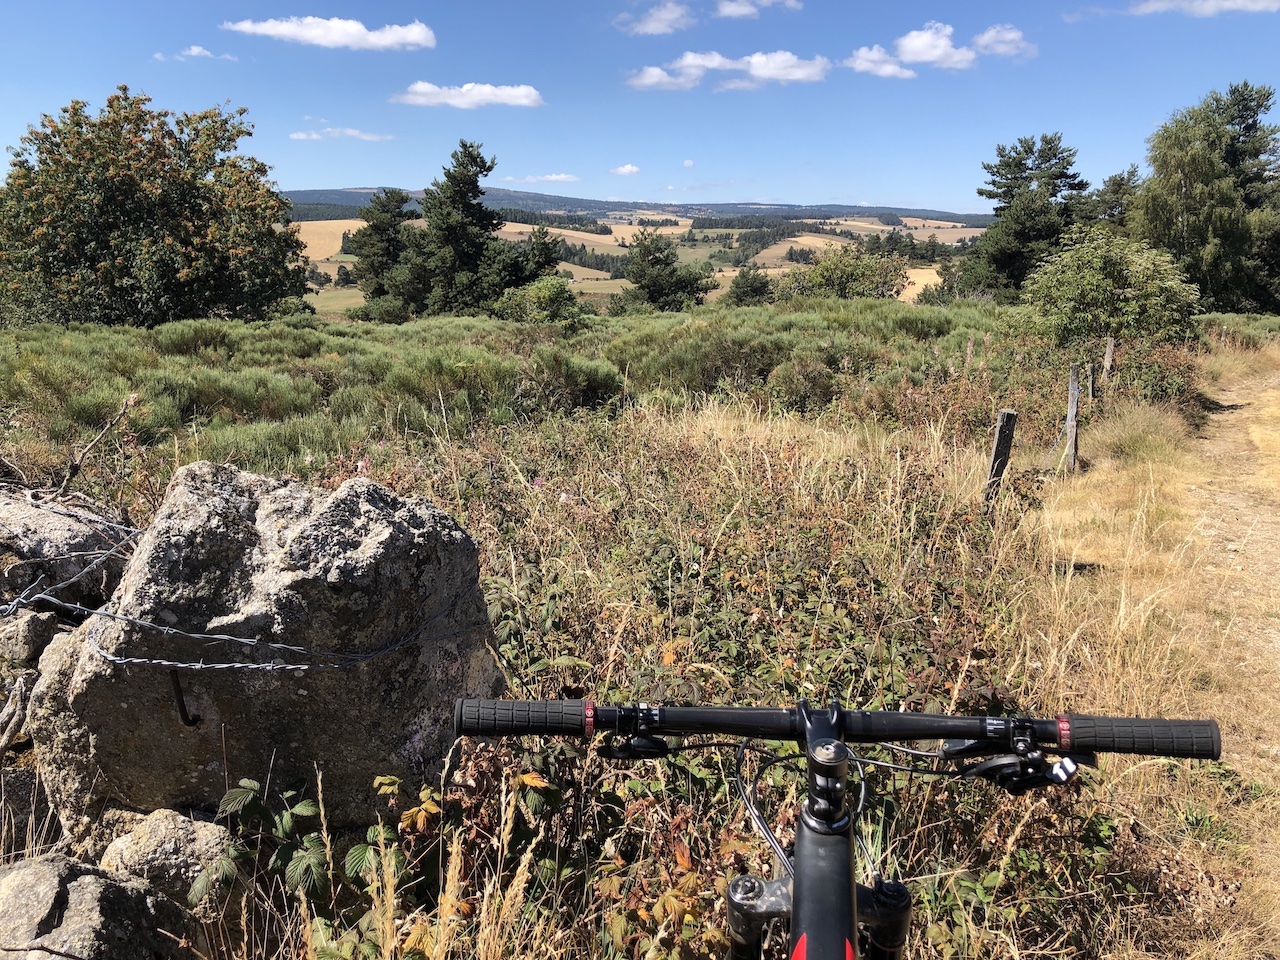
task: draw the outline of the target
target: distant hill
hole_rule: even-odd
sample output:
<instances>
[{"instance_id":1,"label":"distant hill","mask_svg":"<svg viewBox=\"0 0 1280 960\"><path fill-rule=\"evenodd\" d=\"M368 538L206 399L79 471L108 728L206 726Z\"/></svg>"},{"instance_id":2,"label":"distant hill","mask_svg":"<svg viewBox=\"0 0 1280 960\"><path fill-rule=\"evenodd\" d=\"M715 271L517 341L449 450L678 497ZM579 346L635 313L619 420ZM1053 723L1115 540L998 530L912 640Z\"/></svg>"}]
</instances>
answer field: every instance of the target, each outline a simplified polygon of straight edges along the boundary
<instances>
[{"instance_id":1,"label":"distant hill","mask_svg":"<svg viewBox=\"0 0 1280 960\"><path fill-rule=\"evenodd\" d=\"M790 219L832 219L844 217L877 217L885 214L958 223L974 228L989 226L996 219L990 214L964 214L937 210L884 206L733 203L683 204L606 201L566 197L485 186L484 202L487 206L542 213L557 212L604 217L628 217L640 212L655 212L671 216L733 217L766 215ZM283 191L294 205L293 220L345 219L354 217L357 209L367 204L380 187ZM406 191L416 199L422 196L423 190Z\"/></svg>"}]
</instances>

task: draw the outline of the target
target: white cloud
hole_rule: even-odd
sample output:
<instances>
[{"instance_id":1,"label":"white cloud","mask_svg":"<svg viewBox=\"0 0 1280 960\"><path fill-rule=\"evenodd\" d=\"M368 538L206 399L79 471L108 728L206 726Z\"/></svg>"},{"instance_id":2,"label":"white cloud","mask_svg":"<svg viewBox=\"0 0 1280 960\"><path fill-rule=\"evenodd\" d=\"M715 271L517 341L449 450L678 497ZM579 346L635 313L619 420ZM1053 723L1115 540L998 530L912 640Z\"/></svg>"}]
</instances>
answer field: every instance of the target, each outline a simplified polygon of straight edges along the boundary
<instances>
[{"instance_id":1,"label":"white cloud","mask_svg":"<svg viewBox=\"0 0 1280 960\"><path fill-rule=\"evenodd\" d=\"M666 2L652 8L639 18L624 15L615 20L615 24L621 29L633 35L665 35L689 28L697 22L689 6L675 2Z\"/></svg>"},{"instance_id":2,"label":"white cloud","mask_svg":"<svg viewBox=\"0 0 1280 960\"><path fill-rule=\"evenodd\" d=\"M531 175L519 178L509 176L502 178L504 182L525 183L554 182L577 182L580 178L576 175L560 173L558 174L536 175Z\"/></svg>"},{"instance_id":3,"label":"white cloud","mask_svg":"<svg viewBox=\"0 0 1280 960\"><path fill-rule=\"evenodd\" d=\"M640 168L633 164L628 163L611 169L610 173L620 176L632 176L640 173Z\"/></svg>"},{"instance_id":4,"label":"white cloud","mask_svg":"<svg viewBox=\"0 0 1280 960\"><path fill-rule=\"evenodd\" d=\"M540 107L544 103L539 92L531 85L499 86L488 84L468 83L455 87L443 87L424 81L414 82L405 92L393 96L391 101L420 106L449 106L462 109L472 109L484 106L497 105L525 107Z\"/></svg>"},{"instance_id":5,"label":"white cloud","mask_svg":"<svg viewBox=\"0 0 1280 960\"><path fill-rule=\"evenodd\" d=\"M742 74L722 83L718 89L747 89L757 87L767 82L814 82L822 80L830 68L832 62L821 56L805 61L789 51L775 51L770 53L758 52L739 59L730 59L716 52L686 52L678 59L662 67L645 66L627 81L631 86L641 89L690 89L698 85L709 71L734 72Z\"/></svg>"},{"instance_id":6,"label":"white cloud","mask_svg":"<svg viewBox=\"0 0 1280 960\"><path fill-rule=\"evenodd\" d=\"M352 128L330 128L319 130L293 132L289 135L290 139L311 141L329 139L348 138L371 142L381 142L395 139L390 135L369 133Z\"/></svg>"},{"instance_id":7,"label":"white cloud","mask_svg":"<svg viewBox=\"0 0 1280 960\"><path fill-rule=\"evenodd\" d=\"M191 59L215 59L235 62L238 58L230 54L216 55L201 45L191 45L171 57L159 52L153 54L153 59L160 62L165 62L171 59L179 62Z\"/></svg>"},{"instance_id":8,"label":"white cloud","mask_svg":"<svg viewBox=\"0 0 1280 960\"><path fill-rule=\"evenodd\" d=\"M857 72L869 73L879 77L907 79L917 76L916 72L904 66L878 44L871 47L862 47L855 51L851 57L842 62Z\"/></svg>"},{"instance_id":9,"label":"white cloud","mask_svg":"<svg viewBox=\"0 0 1280 960\"><path fill-rule=\"evenodd\" d=\"M435 47L436 39L430 28L416 20L406 25L389 25L370 31L361 21L334 17L327 19L312 16L296 17L282 19L229 21L221 24L221 28L247 34L328 48L345 48L359 50L411 50Z\"/></svg>"},{"instance_id":10,"label":"white cloud","mask_svg":"<svg viewBox=\"0 0 1280 960\"><path fill-rule=\"evenodd\" d=\"M856 71L889 78L910 79L918 74L904 64L923 64L937 68L958 70L972 67L980 55L1015 57L1032 57L1038 53L1036 45L1027 40L1020 29L1010 24L993 25L974 38L972 48L955 46L953 39L954 27L933 20L920 29L909 32L895 41L895 55L878 44L859 48L842 64Z\"/></svg>"},{"instance_id":11,"label":"white cloud","mask_svg":"<svg viewBox=\"0 0 1280 960\"><path fill-rule=\"evenodd\" d=\"M896 41L897 58L904 63L922 63L949 69L965 69L973 65L977 56L972 49L954 46L952 41L953 27L936 21L930 21L920 30L911 31Z\"/></svg>"},{"instance_id":12,"label":"white cloud","mask_svg":"<svg viewBox=\"0 0 1280 960\"><path fill-rule=\"evenodd\" d=\"M1280 11L1280 0L1146 0L1131 7L1129 12L1138 15L1171 12L1180 12L1197 17L1209 17L1228 12L1263 13L1272 13Z\"/></svg>"},{"instance_id":13,"label":"white cloud","mask_svg":"<svg viewBox=\"0 0 1280 960\"><path fill-rule=\"evenodd\" d=\"M682 166L685 168L691 168L695 165L694 161L690 159L683 160Z\"/></svg>"},{"instance_id":14,"label":"white cloud","mask_svg":"<svg viewBox=\"0 0 1280 960\"><path fill-rule=\"evenodd\" d=\"M779 5L791 10L797 10L802 9L803 5L799 0L718 0L715 16L725 18L758 18L760 9Z\"/></svg>"},{"instance_id":15,"label":"white cloud","mask_svg":"<svg viewBox=\"0 0 1280 960\"><path fill-rule=\"evenodd\" d=\"M973 39L974 47L979 54L1015 57L1034 57L1038 51L1036 45L1027 41L1020 29L1008 24L1000 24L992 26Z\"/></svg>"}]
</instances>

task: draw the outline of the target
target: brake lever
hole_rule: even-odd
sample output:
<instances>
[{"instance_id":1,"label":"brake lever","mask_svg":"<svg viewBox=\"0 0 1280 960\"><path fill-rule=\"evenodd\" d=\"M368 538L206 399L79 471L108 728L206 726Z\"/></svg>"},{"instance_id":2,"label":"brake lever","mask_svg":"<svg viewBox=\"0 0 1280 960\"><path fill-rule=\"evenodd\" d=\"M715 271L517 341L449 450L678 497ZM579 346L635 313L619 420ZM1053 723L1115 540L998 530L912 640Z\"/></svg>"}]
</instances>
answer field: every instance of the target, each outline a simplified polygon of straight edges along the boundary
<instances>
[{"instance_id":1,"label":"brake lever","mask_svg":"<svg viewBox=\"0 0 1280 960\"><path fill-rule=\"evenodd\" d=\"M658 759L668 756L671 751L670 745L661 738L636 735L621 741L610 735L597 749L597 754L602 757L616 761L629 762L650 759Z\"/></svg>"},{"instance_id":2,"label":"brake lever","mask_svg":"<svg viewBox=\"0 0 1280 960\"><path fill-rule=\"evenodd\" d=\"M1096 766L1096 756L1091 753L1066 754L1051 763L1039 750L1024 757L1011 754L996 756L961 768L957 771L963 778L970 779L981 777L986 779L1014 795L1021 795L1032 789L1065 784L1075 777L1083 765Z\"/></svg>"}]
</instances>

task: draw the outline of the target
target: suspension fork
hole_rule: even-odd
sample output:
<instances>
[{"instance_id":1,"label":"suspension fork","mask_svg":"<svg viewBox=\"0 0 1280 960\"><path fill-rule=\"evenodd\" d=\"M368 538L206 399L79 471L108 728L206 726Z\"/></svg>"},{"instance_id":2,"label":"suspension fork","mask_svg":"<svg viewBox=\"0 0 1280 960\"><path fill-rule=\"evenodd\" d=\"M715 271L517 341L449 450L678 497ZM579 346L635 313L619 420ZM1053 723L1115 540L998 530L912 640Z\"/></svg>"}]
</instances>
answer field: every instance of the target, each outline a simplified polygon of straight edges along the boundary
<instances>
[{"instance_id":1,"label":"suspension fork","mask_svg":"<svg viewBox=\"0 0 1280 960\"><path fill-rule=\"evenodd\" d=\"M805 701L798 703L802 745L808 762L808 797L797 826L793 877L770 881L750 875L736 876L727 889L729 960L760 960L764 927L772 919L791 917L791 960L900 960L910 923L911 905L909 893L902 883L877 879L871 888L854 882L853 822L846 798L850 752L841 739L840 710L836 703L825 713L812 712Z\"/></svg>"}]
</instances>

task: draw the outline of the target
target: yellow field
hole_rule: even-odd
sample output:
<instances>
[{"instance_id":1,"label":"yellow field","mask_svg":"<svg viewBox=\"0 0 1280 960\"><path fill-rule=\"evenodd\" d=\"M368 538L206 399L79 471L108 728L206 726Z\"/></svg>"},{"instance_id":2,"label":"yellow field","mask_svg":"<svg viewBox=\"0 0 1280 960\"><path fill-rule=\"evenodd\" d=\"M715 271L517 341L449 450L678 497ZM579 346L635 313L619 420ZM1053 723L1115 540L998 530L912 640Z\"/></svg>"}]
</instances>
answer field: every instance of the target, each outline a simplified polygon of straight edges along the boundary
<instances>
[{"instance_id":1,"label":"yellow field","mask_svg":"<svg viewBox=\"0 0 1280 960\"><path fill-rule=\"evenodd\" d=\"M565 241L576 245L585 244L589 251L618 255L621 251L616 236L602 235L570 230L550 229L549 234L556 237L563 237ZM527 240L533 229L531 225L509 222L496 234L499 238L514 242Z\"/></svg>"},{"instance_id":2,"label":"yellow field","mask_svg":"<svg viewBox=\"0 0 1280 960\"><path fill-rule=\"evenodd\" d=\"M364 220L352 219L350 220L305 221L298 224L299 234L306 247L305 254L313 261L321 261L331 259L340 253L342 232L347 231L353 233L365 225Z\"/></svg>"},{"instance_id":3,"label":"yellow field","mask_svg":"<svg viewBox=\"0 0 1280 960\"><path fill-rule=\"evenodd\" d=\"M937 269L930 267L908 268L908 286L897 299L907 302L914 302L920 291L925 286L940 283L940 277Z\"/></svg>"},{"instance_id":4,"label":"yellow field","mask_svg":"<svg viewBox=\"0 0 1280 960\"><path fill-rule=\"evenodd\" d=\"M758 265L765 268L789 268L794 265L784 259L788 248L807 249L819 252L830 246L844 246L852 242L839 236L803 234L797 237L779 242L766 248L754 257L753 261Z\"/></svg>"}]
</instances>

